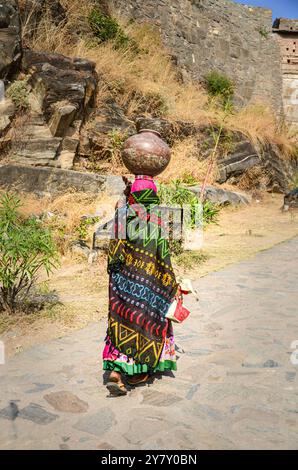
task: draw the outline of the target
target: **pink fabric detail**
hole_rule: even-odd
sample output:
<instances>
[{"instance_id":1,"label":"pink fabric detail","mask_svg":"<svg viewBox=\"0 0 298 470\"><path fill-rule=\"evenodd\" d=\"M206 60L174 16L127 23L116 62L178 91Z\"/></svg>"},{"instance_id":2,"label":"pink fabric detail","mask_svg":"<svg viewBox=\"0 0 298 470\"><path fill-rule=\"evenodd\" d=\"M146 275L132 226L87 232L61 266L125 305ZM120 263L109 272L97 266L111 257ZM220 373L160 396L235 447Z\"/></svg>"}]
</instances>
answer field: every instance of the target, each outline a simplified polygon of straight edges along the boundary
<instances>
[{"instance_id":1,"label":"pink fabric detail","mask_svg":"<svg viewBox=\"0 0 298 470\"><path fill-rule=\"evenodd\" d=\"M134 192L141 191L145 189L151 189L157 193L157 188L153 180L143 179L136 179L132 185L131 190L132 194Z\"/></svg>"}]
</instances>

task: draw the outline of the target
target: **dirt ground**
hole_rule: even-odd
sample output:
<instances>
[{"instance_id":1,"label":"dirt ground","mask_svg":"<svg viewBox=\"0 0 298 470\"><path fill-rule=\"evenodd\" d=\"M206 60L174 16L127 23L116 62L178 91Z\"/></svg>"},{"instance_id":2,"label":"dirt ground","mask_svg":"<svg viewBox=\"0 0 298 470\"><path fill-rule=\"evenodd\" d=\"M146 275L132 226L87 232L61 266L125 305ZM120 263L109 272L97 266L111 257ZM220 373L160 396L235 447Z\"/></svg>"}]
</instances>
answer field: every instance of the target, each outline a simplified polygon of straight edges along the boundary
<instances>
[{"instance_id":1,"label":"dirt ground","mask_svg":"<svg viewBox=\"0 0 298 470\"><path fill-rule=\"evenodd\" d=\"M98 321L105 321L107 310L107 278L104 258L100 258L96 263L90 265L84 260L64 258L61 263L61 267L54 273L48 281L41 279L40 284L41 290L48 292L55 291L59 297L59 304L45 310L40 314L33 314L28 318L22 318L7 324L6 332L1 335L1 340L5 342L7 355L11 356L34 344L41 343L64 335L72 329L79 329L90 323ZM193 278L204 276L211 271L218 270L225 266L250 257L259 252L298 235L298 212L282 213L280 209L283 202L282 195L275 195L265 194L260 201L254 201L251 205L238 208L227 208L221 211L218 224L207 227L204 237L203 251L208 257L207 261L201 264L195 269L187 273L187 277Z\"/></svg>"}]
</instances>

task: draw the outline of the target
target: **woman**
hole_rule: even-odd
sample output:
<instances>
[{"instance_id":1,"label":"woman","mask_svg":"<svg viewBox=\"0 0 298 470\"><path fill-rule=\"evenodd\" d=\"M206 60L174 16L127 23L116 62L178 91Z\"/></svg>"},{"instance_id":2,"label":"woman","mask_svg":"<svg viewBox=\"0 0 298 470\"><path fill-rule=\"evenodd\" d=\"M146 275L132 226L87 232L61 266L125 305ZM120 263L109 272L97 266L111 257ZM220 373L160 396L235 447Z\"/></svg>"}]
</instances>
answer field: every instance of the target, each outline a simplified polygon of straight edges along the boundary
<instances>
[{"instance_id":1,"label":"woman","mask_svg":"<svg viewBox=\"0 0 298 470\"><path fill-rule=\"evenodd\" d=\"M157 371L176 370L174 338L171 322L165 317L169 307L176 295L177 285L170 258L168 243L166 238L162 219L158 210L159 200L156 187L152 177L139 175L131 187L127 184L125 204L116 209L115 220L115 236L110 242L108 259L109 285L109 312L108 327L103 354L103 369L111 371L107 387L112 395L125 395L127 391L121 377L125 375L129 384L134 385L146 382L151 374Z\"/></svg>"}]
</instances>

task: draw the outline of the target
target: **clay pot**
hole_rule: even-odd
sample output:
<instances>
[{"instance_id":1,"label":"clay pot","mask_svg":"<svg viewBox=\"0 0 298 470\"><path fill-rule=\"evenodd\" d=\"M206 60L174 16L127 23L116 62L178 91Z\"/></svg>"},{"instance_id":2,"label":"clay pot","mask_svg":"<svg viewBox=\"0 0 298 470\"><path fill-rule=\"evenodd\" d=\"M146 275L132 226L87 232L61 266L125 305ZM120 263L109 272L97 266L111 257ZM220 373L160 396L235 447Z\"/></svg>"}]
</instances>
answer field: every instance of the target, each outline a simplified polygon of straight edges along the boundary
<instances>
[{"instance_id":1,"label":"clay pot","mask_svg":"<svg viewBox=\"0 0 298 470\"><path fill-rule=\"evenodd\" d=\"M123 162L130 172L136 175L144 174L145 175L155 176L161 173L166 168L170 161L170 149L166 143L160 138L160 134L156 131L148 129L142 129L139 133L128 138L124 143L122 153Z\"/></svg>"}]
</instances>

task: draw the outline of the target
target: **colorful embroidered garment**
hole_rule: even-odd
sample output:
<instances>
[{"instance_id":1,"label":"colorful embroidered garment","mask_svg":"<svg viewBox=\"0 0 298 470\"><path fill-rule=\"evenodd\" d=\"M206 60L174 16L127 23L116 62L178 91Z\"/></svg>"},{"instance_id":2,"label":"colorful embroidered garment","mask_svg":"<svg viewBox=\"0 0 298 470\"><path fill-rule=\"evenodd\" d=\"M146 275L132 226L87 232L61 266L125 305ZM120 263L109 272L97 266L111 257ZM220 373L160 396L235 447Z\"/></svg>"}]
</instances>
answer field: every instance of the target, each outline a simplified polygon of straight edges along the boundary
<instances>
[{"instance_id":1,"label":"colorful embroidered garment","mask_svg":"<svg viewBox=\"0 0 298 470\"><path fill-rule=\"evenodd\" d=\"M130 374L147 371L161 370L157 366L162 367L162 361L167 368L176 368L174 357L174 342L169 322L165 317L170 304L173 300L177 290L177 285L170 258L168 242L164 235L164 230L158 209L159 199L155 192L151 188L131 193L127 205L117 210L115 219L118 230L116 238L111 240L109 249L108 262L108 271L110 275L109 290L109 320L104 357L104 368L117 370L126 361L126 366L121 369ZM167 361L173 362L172 367ZM126 233L126 240L122 233Z\"/></svg>"}]
</instances>

